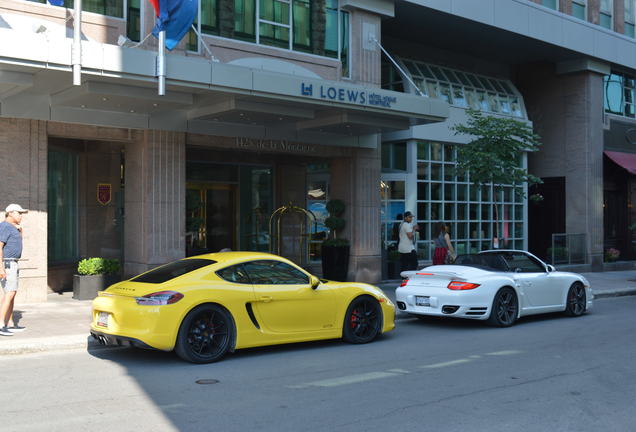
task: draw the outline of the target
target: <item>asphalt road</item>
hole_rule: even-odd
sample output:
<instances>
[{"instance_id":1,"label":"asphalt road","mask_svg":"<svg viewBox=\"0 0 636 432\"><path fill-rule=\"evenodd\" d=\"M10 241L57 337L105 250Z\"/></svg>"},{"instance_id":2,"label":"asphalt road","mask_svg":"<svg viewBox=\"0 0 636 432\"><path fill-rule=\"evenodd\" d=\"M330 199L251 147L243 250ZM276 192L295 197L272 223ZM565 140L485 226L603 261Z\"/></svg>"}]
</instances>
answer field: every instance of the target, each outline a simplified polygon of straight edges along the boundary
<instances>
[{"instance_id":1,"label":"asphalt road","mask_svg":"<svg viewBox=\"0 0 636 432\"><path fill-rule=\"evenodd\" d=\"M557 315L521 319L516 326L505 329L489 328L478 322L436 319L399 321L397 330L368 345L356 346L334 341L239 351L217 364L193 365L181 362L174 354L132 349L109 349L9 356L0 359L0 431L15 431L275 431L634 431L636 427L636 318L636 296L597 300L594 311L580 318L568 318Z\"/></svg>"}]
</instances>

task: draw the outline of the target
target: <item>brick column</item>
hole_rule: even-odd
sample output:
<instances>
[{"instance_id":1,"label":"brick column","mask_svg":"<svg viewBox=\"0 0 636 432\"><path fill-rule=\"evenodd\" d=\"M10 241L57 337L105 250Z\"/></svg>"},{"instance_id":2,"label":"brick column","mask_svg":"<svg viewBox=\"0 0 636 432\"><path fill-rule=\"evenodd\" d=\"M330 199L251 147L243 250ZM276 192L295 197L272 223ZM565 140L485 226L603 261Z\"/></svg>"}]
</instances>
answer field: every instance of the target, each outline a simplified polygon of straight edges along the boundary
<instances>
[{"instance_id":1,"label":"brick column","mask_svg":"<svg viewBox=\"0 0 636 432\"><path fill-rule=\"evenodd\" d=\"M380 178L380 137L378 134L378 149L355 149L353 157L335 159L331 161L331 198L340 198L346 203L345 219L347 224L343 232L343 236L351 241L351 250L348 279L362 282L375 283L381 279L380 206L379 182Z\"/></svg>"},{"instance_id":2,"label":"brick column","mask_svg":"<svg viewBox=\"0 0 636 432\"><path fill-rule=\"evenodd\" d=\"M155 266L185 257L185 133L150 130L144 132L139 140L125 147L125 207L124 240L124 274L129 277Z\"/></svg>"}]
</instances>

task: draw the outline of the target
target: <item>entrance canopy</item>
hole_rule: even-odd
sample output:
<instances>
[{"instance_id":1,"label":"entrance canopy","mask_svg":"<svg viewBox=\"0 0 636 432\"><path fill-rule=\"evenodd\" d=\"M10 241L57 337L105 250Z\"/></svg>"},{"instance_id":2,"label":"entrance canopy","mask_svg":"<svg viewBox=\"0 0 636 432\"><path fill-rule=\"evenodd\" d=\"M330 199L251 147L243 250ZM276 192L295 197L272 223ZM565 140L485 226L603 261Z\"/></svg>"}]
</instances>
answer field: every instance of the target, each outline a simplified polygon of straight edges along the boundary
<instances>
[{"instance_id":1,"label":"entrance canopy","mask_svg":"<svg viewBox=\"0 0 636 432\"><path fill-rule=\"evenodd\" d=\"M211 61L205 58L166 54L166 96L157 96L156 52L137 48L128 48L88 41L82 42L82 85L73 87L71 69L72 38L25 31L16 36L13 30L0 27L0 39L11 40L12 44L0 44L0 116L129 128L170 130L212 135L290 140L331 145L374 147L378 144L371 134L408 129L412 125L444 121L448 115L448 106L444 101L338 81L321 80L314 77L296 75L292 63L287 74Z\"/></svg>"},{"instance_id":2,"label":"entrance canopy","mask_svg":"<svg viewBox=\"0 0 636 432\"><path fill-rule=\"evenodd\" d=\"M636 174L636 154L632 153L619 152L613 151L604 151L604 154L610 158L614 162L620 166L625 169L631 174Z\"/></svg>"}]
</instances>

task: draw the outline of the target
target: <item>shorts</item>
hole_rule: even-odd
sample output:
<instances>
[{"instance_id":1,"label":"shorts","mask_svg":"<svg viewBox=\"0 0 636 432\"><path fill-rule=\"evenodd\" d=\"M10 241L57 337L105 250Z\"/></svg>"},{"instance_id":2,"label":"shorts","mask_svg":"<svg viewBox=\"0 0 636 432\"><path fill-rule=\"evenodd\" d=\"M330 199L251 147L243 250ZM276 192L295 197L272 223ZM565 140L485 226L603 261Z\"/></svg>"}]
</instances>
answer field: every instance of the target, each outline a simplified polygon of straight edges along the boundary
<instances>
[{"instance_id":1,"label":"shorts","mask_svg":"<svg viewBox=\"0 0 636 432\"><path fill-rule=\"evenodd\" d=\"M6 279L0 279L0 284L5 292L18 291L19 267L17 261L4 261L4 263L6 274Z\"/></svg>"}]
</instances>

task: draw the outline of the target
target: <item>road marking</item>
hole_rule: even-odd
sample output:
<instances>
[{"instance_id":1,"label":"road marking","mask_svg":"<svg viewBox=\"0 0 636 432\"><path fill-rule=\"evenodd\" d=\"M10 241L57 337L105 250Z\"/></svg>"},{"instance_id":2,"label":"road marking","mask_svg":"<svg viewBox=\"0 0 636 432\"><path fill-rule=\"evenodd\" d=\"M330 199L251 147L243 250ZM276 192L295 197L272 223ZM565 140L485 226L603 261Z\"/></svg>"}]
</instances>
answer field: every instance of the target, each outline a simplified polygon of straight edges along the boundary
<instances>
[{"instance_id":1,"label":"road marking","mask_svg":"<svg viewBox=\"0 0 636 432\"><path fill-rule=\"evenodd\" d=\"M346 376L330 379L322 380L296 385L287 386L287 387L297 389L312 387L333 387L358 383L398 376L402 373L384 372L371 372L367 373Z\"/></svg>"},{"instance_id":2,"label":"road marking","mask_svg":"<svg viewBox=\"0 0 636 432\"><path fill-rule=\"evenodd\" d=\"M472 355L468 357L471 359L478 359L482 357L479 355Z\"/></svg>"},{"instance_id":3,"label":"road marking","mask_svg":"<svg viewBox=\"0 0 636 432\"><path fill-rule=\"evenodd\" d=\"M158 408L162 409L160 410L165 410L169 411L173 410L180 409L186 406L185 404L180 403L176 403L174 404L162 405L158 405Z\"/></svg>"},{"instance_id":4,"label":"road marking","mask_svg":"<svg viewBox=\"0 0 636 432\"><path fill-rule=\"evenodd\" d=\"M473 361L470 359L457 359L459 360L455 360L444 362L428 365L419 366L419 368L426 369L432 369L446 367L461 364L467 363Z\"/></svg>"},{"instance_id":5,"label":"road marking","mask_svg":"<svg viewBox=\"0 0 636 432\"><path fill-rule=\"evenodd\" d=\"M488 353L486 355L494 356L498 356L511 355L519 354L523 353L523 351L515 350L505 350L501 351Z\"/></svg>"},{"instance_id":6,"label":"road marking","mask_svg":"<svg viewBox=\"0 0 636 432\"><path fill-rule=\"evenodd\" d=\"M389 369L388 372L391 372L401 374L409 374L410 372L410 371L402 369Z\"/></svg>"}]
</instances>

